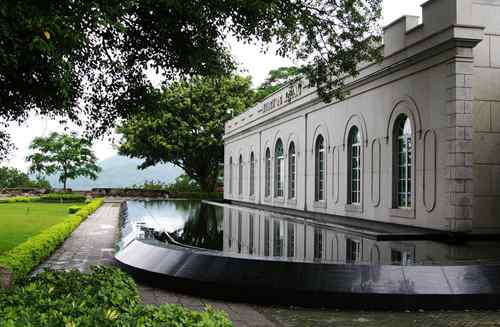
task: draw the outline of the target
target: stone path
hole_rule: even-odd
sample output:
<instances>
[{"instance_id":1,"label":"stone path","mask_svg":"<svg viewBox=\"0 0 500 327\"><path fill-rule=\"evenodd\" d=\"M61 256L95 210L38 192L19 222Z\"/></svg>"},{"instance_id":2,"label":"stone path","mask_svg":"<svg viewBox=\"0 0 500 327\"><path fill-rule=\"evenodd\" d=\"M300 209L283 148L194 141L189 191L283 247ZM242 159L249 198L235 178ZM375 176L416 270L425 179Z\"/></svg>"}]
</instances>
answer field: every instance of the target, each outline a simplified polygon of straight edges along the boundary
<instances>
[{"instance_id":1,"label":"stone path","mask_svg":"<svg viewBox=\"0 0 500 327\"><path fill-rule=\"evenodd\" d=\"M119 203L113 202L107 202L92 215L87 218L72 234L59 249L34 271L34 275L45 268L57 270L62 270L74 268L84 272L92 265L116 265L114 258L115 246L119 232L118 227ZM206 304L218 310L223 310L228 313L229 317L234 323L235 327L243 326L248 327L271 327L275 325L259 312L249 305L209 300L175 293L144 285L139 285L139 291L144 303L156 305L163 304L178 304L193 310L204 310Z\"/></svg>"},{"instance_id":2,"label":"stone path","mask_svg":"<svg viewBox=\"0 0 500 327\"><path fill-rule=\"evenodd\" d=\"M118 235L118 227L119 203L106 203L84 221L80 225L64 243L61 247L57 250L41 265L35 270L35 274L43 269L48 268L55 270L77 269L83 272L88 271L89 266L98 265L110 265L114 264L115 241Z\"/></svg>"},{"instance_id":3,"label":"stone path","mask_svg":"<svg viewBox=\"0 0 500 327\"><path fill-rule=\"evenodd\" d=\"M144 303L157 305L166 303L177 304L181 305L191 310L203 310L208 305L216 309L225 311L233 322L235 327L243 326L248 327L270 327L275 325L252 305L246 304L227 302L201 298L186 295L172 292L162 289L154 288L144 285L139 285L140 293Z\"/></svg>"},{"instance_id":4,"label":"stone path","mask_svg":"<svg viewBox=\"0 0 500 327\"><path fill-rule=\"evenodd\" d=\"M314 326L350 327L395 326L493 326L500 326L500 311L422 312L372 312L327 310L298 308L266 307L212 300L184 295L145 285L139 285L139 290L144 303L156 305L169 303L178 304L193 310L203 310L208 305L226 312L236 327L259 327L284 326L291 327ZM114 203L106 203L94 214L81 224L58 250L44 263L34 273L44 268L61 269L75 268L86 272L91 265L115 265L114 257L115 245L118 235L118 223L119 203Z\"/></svg>"}]
</instances>

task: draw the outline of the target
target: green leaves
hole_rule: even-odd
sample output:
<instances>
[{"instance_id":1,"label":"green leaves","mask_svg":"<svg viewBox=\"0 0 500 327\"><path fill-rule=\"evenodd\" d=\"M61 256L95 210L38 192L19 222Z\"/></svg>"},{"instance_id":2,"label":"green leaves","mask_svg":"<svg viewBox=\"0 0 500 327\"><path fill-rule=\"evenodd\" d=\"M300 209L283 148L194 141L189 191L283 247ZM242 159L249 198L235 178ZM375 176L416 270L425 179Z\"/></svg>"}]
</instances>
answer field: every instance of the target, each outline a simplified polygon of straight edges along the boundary
<instances>
[{"instance_id":1,"label":"green leaves","mask_svg":"<svg viewBox=\"0 0 500 327\"><path fill-rule=\"evenodd\" d=\"M0 167L0 189L5 188L45 188L50 189L50 185L47 180L39 179L35 180L31 180L28 175L15 168L4 167Z\"/></svg>"},{"instance_id":2,"label":"green leaves","mask_svg":"<svg viewBox=\"0 0 500 327\"><path fill-rule=\"evenodd\" d=\"M30 172L35 173L42 173L48 175L60 173L59 180L63 183L65 190L67 180L76 178L82 176L88 177L95 180L101 169L96 165L97 159L91 149L92 143L85 139L79 137L75 134L64 134L52 133L48 138L38 137L33 140L30 146L31 154L25 159L31 163L30 168Z\"/></svg>"},{"instance_id":3,"label":"green leaves","mask_svg":"<svg viewBox=\"0 0 500 327\"><path fill-rule=\"evenodd\" d=\"M46 271L36 276L26 280L10 290L0 290L0 320L3 326L30 326L65 327L76 326L83 327L104 326L138 326L217 327L228 327L233 326L224 313L208 308L202 312L190 311L176 305L162 305L158 307L141 305L137 287L132 278L117 268L92 267L89 274L81 273L75 270L64 272Z\"/></svg>"},{"instance_id":4,"label":"green leaves","mask_svg":"<svg viewBox=\"0 0 500 327\"><path fill-rule=\"evenodd\" d=\"M195 76L215 77L228 76L236 70L237 65L228 48L226 41L230 35L241 41L261 44L264 49L271 40L277 42L279 55L295 58L305 63L304 72L326 101L346 96L342 89L344 78L356 74L357 64L379 59L380 29L378 23L382 0L234 0L230 1L208 0L193 1L177 0L101 0L85 1L63 0L0 1L0 121L24 122L31 111L54 118L67 119L87 126L88 135L101 135L114 126L117 119L135 115L151 105L150 81L146 73L148 68L160 74L163 85ZM5 134L0 133L0 156L9 149Z\"/></svg>"},{"instance_id":5,"label":"green leaves","mask_svg":"<svg viewBox=\"0 0 500 327\"><path fill-rule=\"evenodd\" d=\"M232 116L244 111L253 102L254 94L250 87L251 83L249 78L236 76L216 79L211 78L195 77L188 81L175 82L161 92L155 91L156 102L154 102L141 113L128 117L118 129L119 133L123 135L119 150L121 154L144 159L143 164L139 167L144 168L162 162L171 162L184 169L185 173L198 182L203 192L210 192L214 190L219 172L219 163L223 161L223 143L224 125Z\"/></svg>"},{"instance_id":6,"label":"green leaves","mask_svg":"<svg viewBox=\"0 0 500 327\"><path fill-rule=\"evenodd\" d=\"M12 249L0 255L0 266L7 268L13 273L15 282L17 282L24 278L38 265L47 257L60 246L63 242L81 222L100 207L104 201L101 197L92 201L73 215L69 215L65 220L43 231L39 234L31 238ZM0 322L2 311L2 306L0 306ZM26 198L26 201L31 201L31 198ZM25 199L21 198L17 200L23 201ZM40 200L36 197L35 201Z\"/></svg>"}]
</instances>

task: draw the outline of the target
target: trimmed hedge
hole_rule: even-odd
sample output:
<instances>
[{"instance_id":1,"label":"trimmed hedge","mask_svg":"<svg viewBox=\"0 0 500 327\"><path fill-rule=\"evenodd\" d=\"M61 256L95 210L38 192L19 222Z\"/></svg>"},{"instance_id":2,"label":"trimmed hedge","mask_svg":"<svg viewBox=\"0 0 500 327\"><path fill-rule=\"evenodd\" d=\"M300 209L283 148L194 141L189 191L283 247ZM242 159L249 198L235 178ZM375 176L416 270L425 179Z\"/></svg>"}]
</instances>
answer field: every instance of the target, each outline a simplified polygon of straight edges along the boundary
<instances>
[{"instance_id":1,"label":"trimmed hedge","mask_svg":"<svg viewBox=\"0 0 500 327\"><path fill-rule=\"evenodd\" d=\"M0 204L3 203L32 202L36 202L57 203L86 203L87 198L83 195L75 193L50 193L45 195L28 197L27 196L9 197L11 198L0 199Z\"/></svg>"},{"instance_id":2,"label":"trimmed hedge","mask_svg":"<svg viewBox=\"0 0 500 327\"><path fill-rule=\"evenodd\" d=\"M68 213L70 214L74 214L79 211L82 207L83 206L72 206L68 208Z\"/></svg>"},{"instance_id":3,"label":"trimmed hedge","mask_svg":"<svg viewBox=\"0 0 500 327\"><path fill-rule=\"evenodd\" d=\"M34 202L39 199L37 198L39 197L28 197L21 196L17 197L13 197L0 199L0 204L5 203L9 203L26 202Z\"/></svg>"},{"instance_id":4,"label":"trimmed hedge","mask_svg":"<svg viewBox=\"0 0 500 327\"><path fill-rule=\"evenodd\" d=\"M79 225L86 218L100 207L104 201L101 197L94 200L74 214L67 217L61 222L48 228L0 256L0 268L4 268L12 273L13 282L16 282L29 274L33 268L40 264L43 260L53 253Z\"/></svg>"},{"instance_id":5,"label":"trimmed hedge","mask_svg":"<svg viewBox=\"0 0 500 327\"><path fill-rule=\"evenodd\" d=\"M48 193L50 194L43 195L39 197L39 201L42 202L60 202L65 203L82 202L82 203L86 201L86 196L76 193Z\"/></svg>"},{"instance_id":6,"label":"trimmed hedge","mask_svg":"<svg viewBox=\"0 0 500 327\"><path fill-rule=\"evenodd\" d=\"M81 273L75 270L66 272L45 271L34 277L24 280L13 288L9 290L0 291L0 321L2 326L89 326L164 326L189 327L193 326L204 327L228 327L233 326L224 313L208 308L204 312L190 311L176 305L146 306L140 304L140 299L136 284L131 277L116 268L92 267L90 273Z\"/></svg>"}]
</instances>

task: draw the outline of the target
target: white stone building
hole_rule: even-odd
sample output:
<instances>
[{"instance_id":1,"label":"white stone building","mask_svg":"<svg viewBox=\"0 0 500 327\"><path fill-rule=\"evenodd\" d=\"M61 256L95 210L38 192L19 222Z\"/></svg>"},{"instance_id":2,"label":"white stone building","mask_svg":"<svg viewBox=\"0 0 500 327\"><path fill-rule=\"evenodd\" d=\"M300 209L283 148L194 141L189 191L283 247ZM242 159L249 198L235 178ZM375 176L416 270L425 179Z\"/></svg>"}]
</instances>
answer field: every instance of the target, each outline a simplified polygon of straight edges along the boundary
<instances>
[{"instance_id":1,"label":"white stone building","mask_svg":"<svg viewBox=\"0 0 500 327\"><path fill-rule=\"evenodd\" d=\"M225 175L224 198L232 201L252 204L422 227L440 230L485 233L500 231L500 0L431 0L422 5L423 17L405 16L384 28L383 62L360 66L358 76L345 82L350 95L343 101L324 104L305 79L298 81L280 90L226 124L225 143Z\"/></svg>"}]
</instances>

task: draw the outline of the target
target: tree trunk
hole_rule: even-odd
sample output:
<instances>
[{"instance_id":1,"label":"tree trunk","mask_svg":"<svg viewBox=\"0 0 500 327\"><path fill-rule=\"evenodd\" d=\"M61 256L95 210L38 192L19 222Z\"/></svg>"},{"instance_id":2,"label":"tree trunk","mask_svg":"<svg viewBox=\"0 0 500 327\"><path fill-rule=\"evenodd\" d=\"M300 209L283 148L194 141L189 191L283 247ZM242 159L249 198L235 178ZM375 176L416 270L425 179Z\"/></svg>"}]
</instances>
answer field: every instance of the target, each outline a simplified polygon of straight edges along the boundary
<instances>
[{"instance_id":1,"label":"tree trunk","mask_svg":"<svg viewBox=\"0 0 500 327\"><path fill-rule=\"evenodd\" d=\"M216 180L218 179L211 177L213 176L202 176L199 181L201 192L208 193L210 193L215 192L216 186Z\"/></svg>"}]
</instances>

